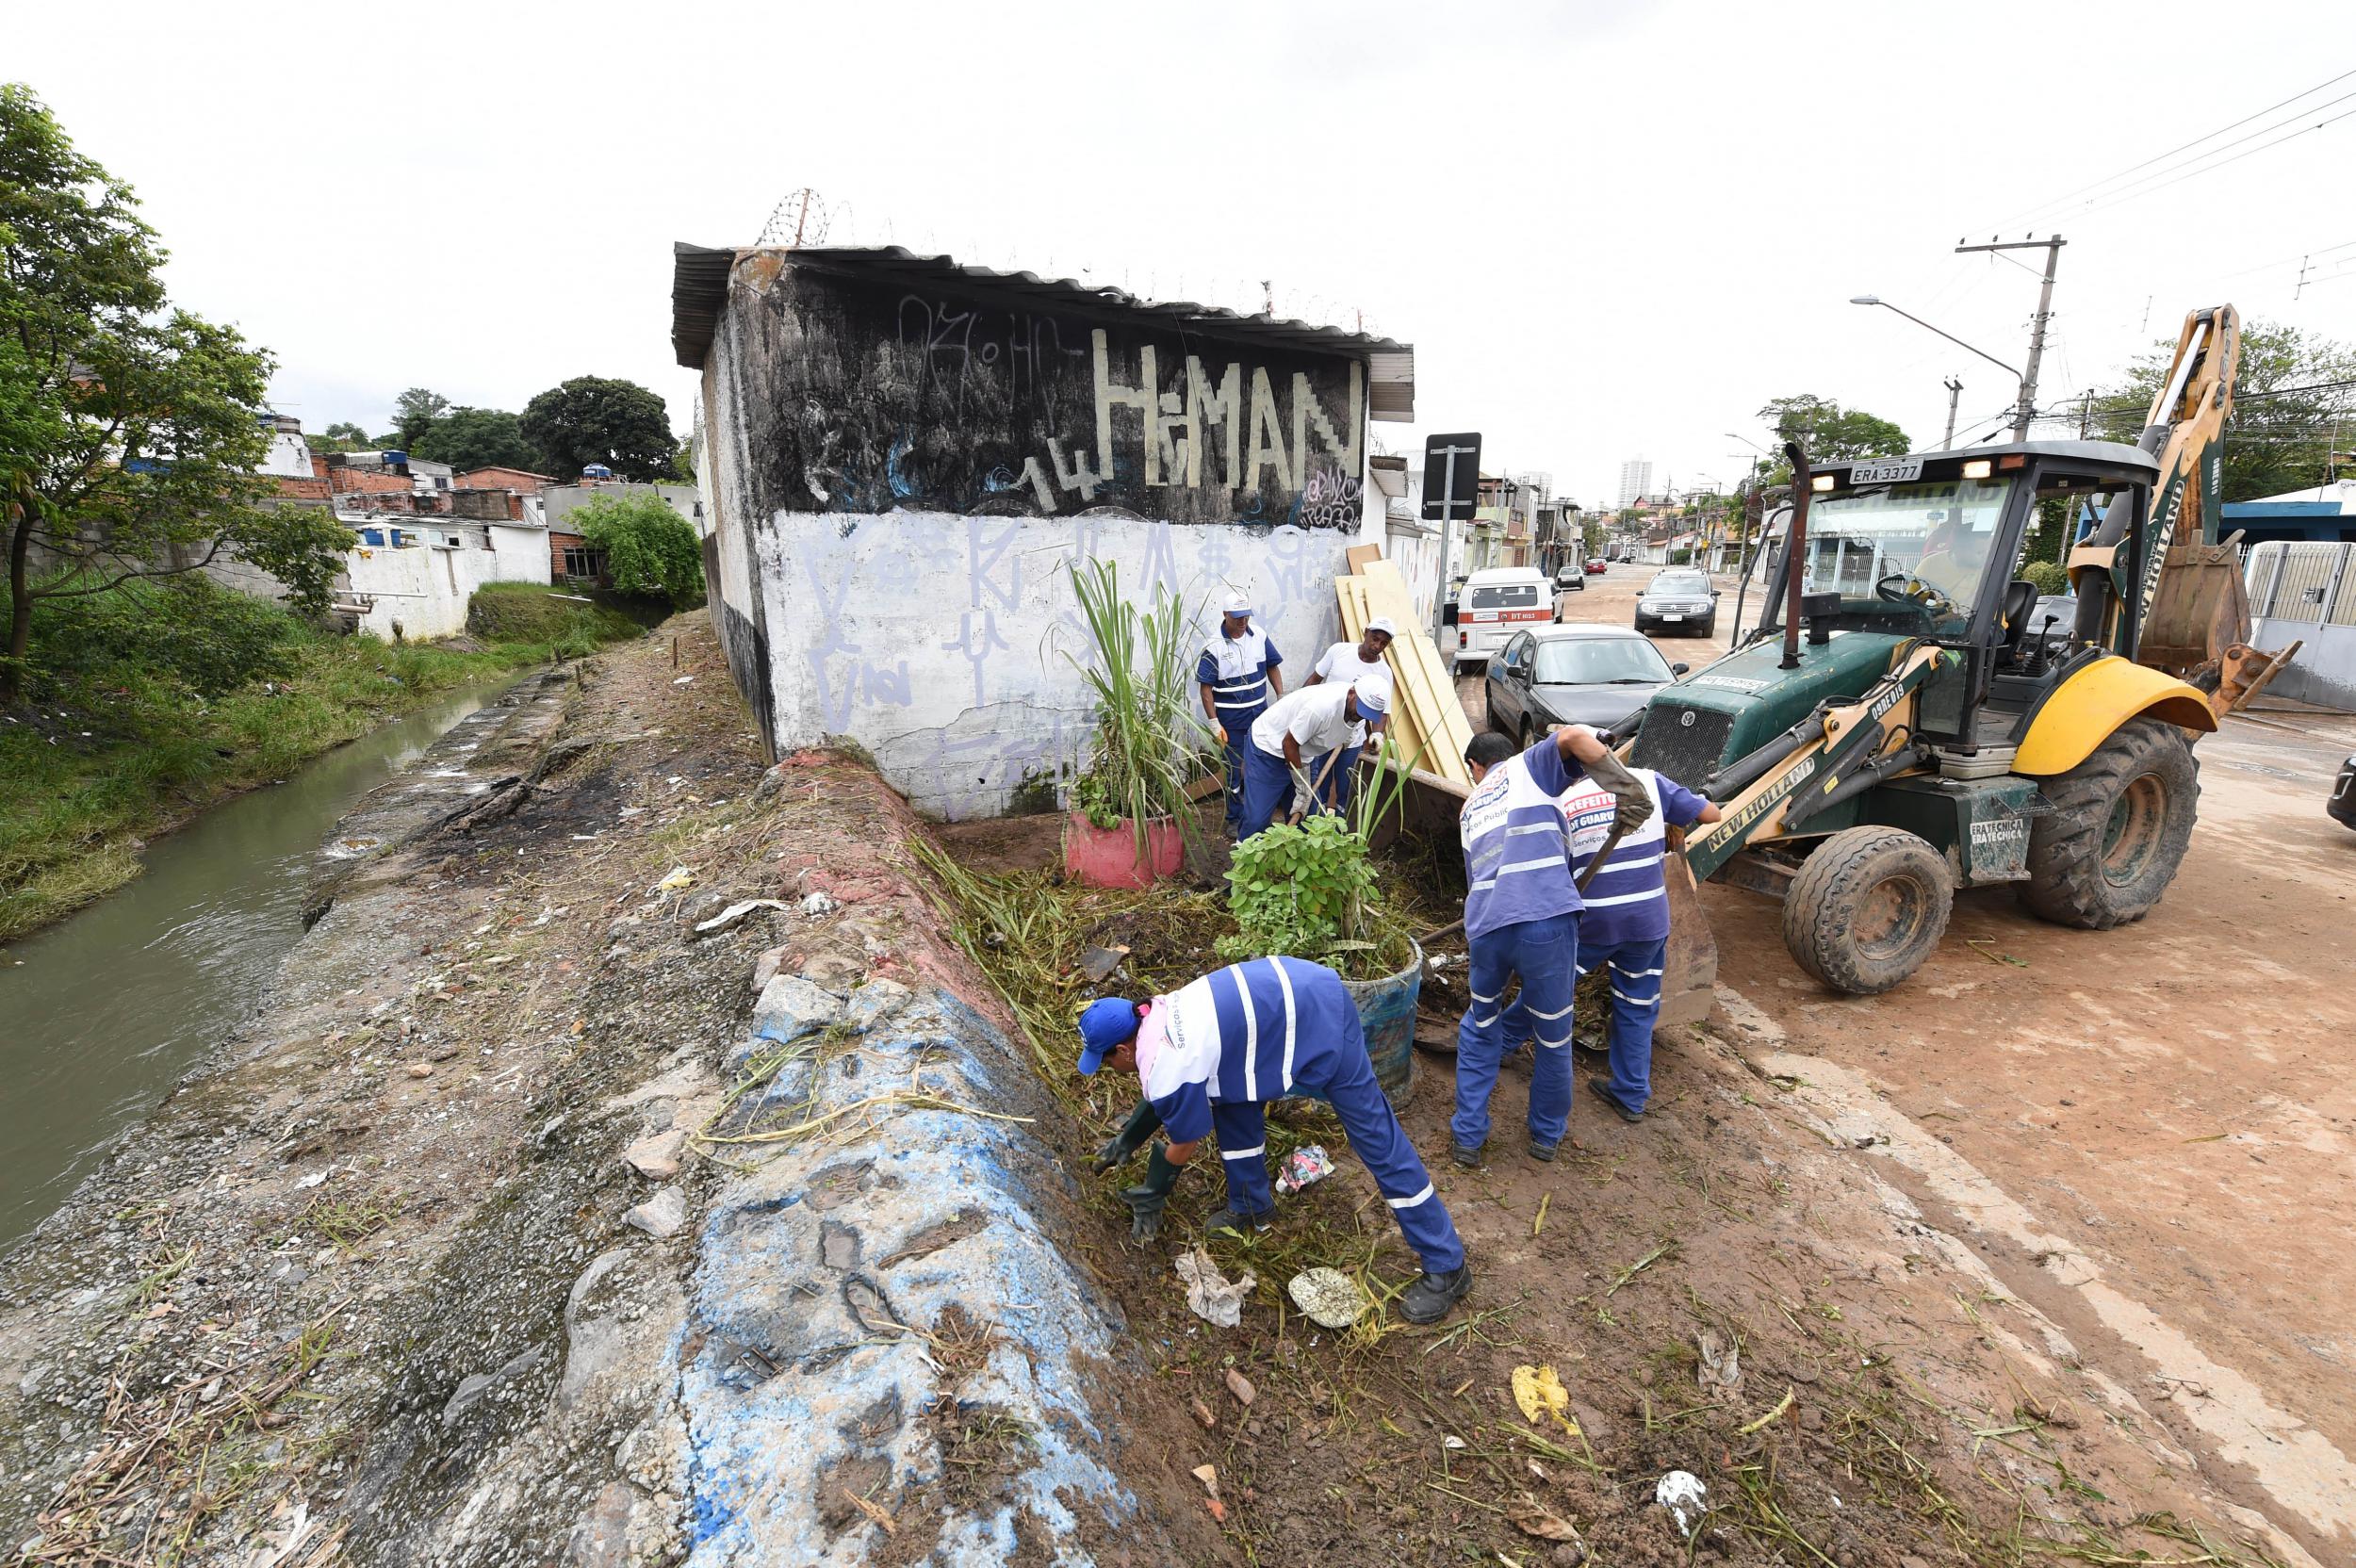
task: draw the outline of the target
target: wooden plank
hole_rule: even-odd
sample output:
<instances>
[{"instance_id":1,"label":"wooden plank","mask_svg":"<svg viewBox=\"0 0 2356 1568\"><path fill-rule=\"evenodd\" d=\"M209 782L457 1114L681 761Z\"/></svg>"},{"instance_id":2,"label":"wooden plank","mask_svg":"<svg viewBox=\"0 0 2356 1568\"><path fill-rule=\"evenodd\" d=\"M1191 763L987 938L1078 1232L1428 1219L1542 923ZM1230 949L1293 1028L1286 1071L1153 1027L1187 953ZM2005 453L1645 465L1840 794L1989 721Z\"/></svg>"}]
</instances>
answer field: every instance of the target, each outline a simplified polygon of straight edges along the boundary
<instances>
[{"instance_id":1,"label":"wooden plank","mask_svg":"<svg viewBox=\"0 0 2356 1568\"><path fill-rule=\"evenodd\" d=\"M1381 546L1368 544L1350 547L1346 552L1346 558L1353 573L1363 573L1369 563L1384 559Z\"/></svg>"},{"instance_id":2,"label":"wooden plank","mask_svg":"<svg viewBox=\"0 0 2356 1568\"><path fill-rule=\"evenodd\" d=\"M1386 561L1372 563L1362 575L1370 612L1389 615L1402 629L1394 639L1390 657L1402 680L1422 706L1418 718L1429 742L1422 766L1454 782L1469 785L1469 774L1462 756L1471 738L1470 725L1455 694L1453 678L1438 648L1412 614L1403 580L1394 564Z\"/></svg>"}]
</instances>

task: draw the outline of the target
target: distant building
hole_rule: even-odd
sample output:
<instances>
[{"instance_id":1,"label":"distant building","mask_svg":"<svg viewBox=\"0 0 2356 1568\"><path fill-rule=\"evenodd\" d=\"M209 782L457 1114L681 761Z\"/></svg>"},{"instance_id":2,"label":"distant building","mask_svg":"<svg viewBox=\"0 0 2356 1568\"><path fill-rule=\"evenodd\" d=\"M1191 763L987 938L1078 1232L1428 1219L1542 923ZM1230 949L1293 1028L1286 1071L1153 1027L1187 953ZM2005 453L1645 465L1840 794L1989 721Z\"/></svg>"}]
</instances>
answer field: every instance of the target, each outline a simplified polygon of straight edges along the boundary
<instances>
[{"instance_id":1,"label":"distant building","mask_svg":"<svg viewBox=\"0 0 2356 1568\"><path fill-rule=\"evenodd\" d=\"M543 488L562 483L558 478L511 466L491 466L454 475L452 489L501 489L518 495L538 494Z\"/></svg>"},{"instance_id":2,"label":"distant building","mask_svg":"<svg viewBox=\"0 0 2356 1568\"><path fill-rule=\"evenodd\" d=\"M1618 503L1623 508L1635 504L1639 499L1651 492L1653 466L1650 460L1638 458L1626 461L1621 465Z\"/></svg>"}]
</instances>

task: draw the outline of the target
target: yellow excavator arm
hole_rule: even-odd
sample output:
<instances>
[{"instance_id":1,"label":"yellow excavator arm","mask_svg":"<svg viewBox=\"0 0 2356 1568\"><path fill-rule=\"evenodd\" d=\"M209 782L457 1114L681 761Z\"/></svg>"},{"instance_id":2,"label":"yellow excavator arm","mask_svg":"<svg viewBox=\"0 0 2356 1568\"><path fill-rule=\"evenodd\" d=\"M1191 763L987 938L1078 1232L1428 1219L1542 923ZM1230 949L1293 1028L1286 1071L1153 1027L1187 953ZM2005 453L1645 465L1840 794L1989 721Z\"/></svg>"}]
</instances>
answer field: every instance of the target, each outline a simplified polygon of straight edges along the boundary
<instances>
[{"instance_id":1,"label":"yellow excavator arm","mask_svg":"<svg viewBox=\"0 0 2356 1568\"><path fill-rule=\"evenodd\" d=\"M2250 646L2251 626L2239 561L2238 535L2218 542L2224 428L2232 410L2241 348L2238 316L2233 305L2219 305L2188 312L2168 376L2155 395L2139 445L2157 460L2160 469L2151 496L2146 559L2140 564L2142 618L2135 646L2136 662L2193 682L2216 718L2246 704L2298 650L2299 644L2271 655ZM2108 570L2117 588L2113 616L2122 614L2127 582L2109 549L2083 545L2070 555L2070 570L2074 589L2087 574Z\"/></svg>"}]
</instances>

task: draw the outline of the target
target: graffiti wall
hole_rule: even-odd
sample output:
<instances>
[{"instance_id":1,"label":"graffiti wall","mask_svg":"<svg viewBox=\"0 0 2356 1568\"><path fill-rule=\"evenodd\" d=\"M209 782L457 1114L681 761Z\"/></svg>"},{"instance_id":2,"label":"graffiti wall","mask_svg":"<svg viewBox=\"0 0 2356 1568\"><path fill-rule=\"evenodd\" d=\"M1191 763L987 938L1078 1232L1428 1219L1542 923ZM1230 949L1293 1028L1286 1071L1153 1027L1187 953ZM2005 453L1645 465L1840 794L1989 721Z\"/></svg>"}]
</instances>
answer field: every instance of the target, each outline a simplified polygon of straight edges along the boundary
<instances>
[{"instance_id":1,"label":"graffiti wall","mask_svg":"<svg viewBox=\"0 0 2356 1568\"><path fill-rule=\"evenodd\" d=\"M845 735L860 742L920 809L950 820L1046 807L1084 756L1092 723L1073 659L1088 652L1065 568L1082 559L1112 559L1142 596L1164 586L1194 607L1206 635L1226 593L1245 592L1298 678L1339 632L1332 581L1366 529L1366 367L1360 360L1176 332L1141 311L1058 315L810 270L767 252L740 258L706 361L698 449L715 622L773 752Z\"/></svg>"}]
</instances>

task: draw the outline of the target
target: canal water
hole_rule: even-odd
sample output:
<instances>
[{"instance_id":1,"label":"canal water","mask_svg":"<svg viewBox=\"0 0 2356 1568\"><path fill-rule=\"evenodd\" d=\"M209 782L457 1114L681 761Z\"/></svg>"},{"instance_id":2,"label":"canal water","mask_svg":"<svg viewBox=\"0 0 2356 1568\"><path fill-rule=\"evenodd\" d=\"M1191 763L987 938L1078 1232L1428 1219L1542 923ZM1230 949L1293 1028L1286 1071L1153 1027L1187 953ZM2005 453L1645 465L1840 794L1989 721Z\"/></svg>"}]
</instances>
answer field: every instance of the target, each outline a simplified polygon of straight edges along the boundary
<instances>
[{"instance_id":1,"label":"canal water","mask_svg":"<svg viewBox=\"0 0 2356 1568\"><path fill-rule=\"evenodd\" d=\"M0 950L0 1251L4 1251L51 1212L103 1158L116 1136L149 1114L178 1078L254 1007L286 952L303 934L301 911L333 825L367 792L417 760L434 740L506 689L502 680L460 690L415 714L328 753L287 780L232 798L149 847L143 875L79 913Z\"/></svg>"}]
</instances>

